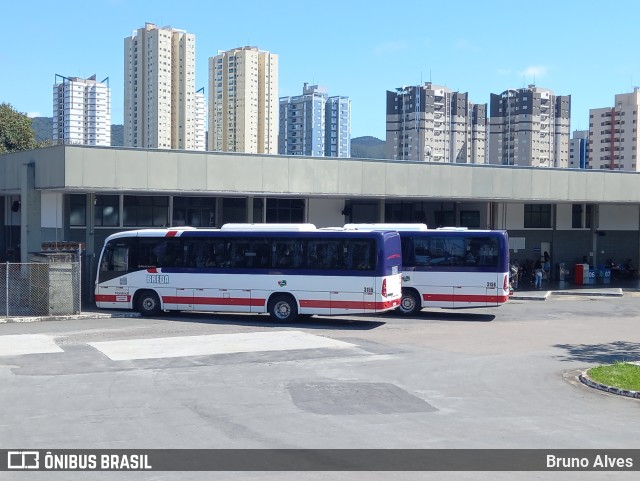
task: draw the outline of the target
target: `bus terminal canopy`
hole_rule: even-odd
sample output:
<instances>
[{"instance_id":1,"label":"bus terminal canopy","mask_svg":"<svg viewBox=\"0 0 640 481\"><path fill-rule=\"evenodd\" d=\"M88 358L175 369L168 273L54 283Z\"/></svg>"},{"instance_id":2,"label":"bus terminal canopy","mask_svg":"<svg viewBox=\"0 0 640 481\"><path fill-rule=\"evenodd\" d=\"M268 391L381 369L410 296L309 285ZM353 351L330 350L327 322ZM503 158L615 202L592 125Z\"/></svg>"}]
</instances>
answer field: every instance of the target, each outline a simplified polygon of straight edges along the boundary
<instances>
[{"instance_id":1,"label":"bus terminal canopy","mask_svg":"<svg viewBox=\"0 0 640 481\"><path fill-rule=\"evenodd\" d=\"M634 172L594 171L486 165L448 164L417 162L206 152L60 145L0 156L0 191L9 194L21 192L27 165L34 169L33 189L69 192L119 193L130 192L155 194L166 193L205 193L209 195L239 195L425 199L531 202L640 203L640 175Z\"/></svg>"}]
</instances>

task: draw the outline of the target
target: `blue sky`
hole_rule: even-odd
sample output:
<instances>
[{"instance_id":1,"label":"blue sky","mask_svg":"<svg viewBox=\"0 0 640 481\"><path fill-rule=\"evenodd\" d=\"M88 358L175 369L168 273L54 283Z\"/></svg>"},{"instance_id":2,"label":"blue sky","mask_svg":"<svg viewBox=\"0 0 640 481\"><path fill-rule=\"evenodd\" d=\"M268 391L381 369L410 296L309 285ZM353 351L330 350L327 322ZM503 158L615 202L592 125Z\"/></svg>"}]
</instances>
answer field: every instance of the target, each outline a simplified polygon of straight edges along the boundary
<instances>
[{"instance_id":1,"label":"blue sky","mask_svg":"<svg viewBox=\"0 0 640 481\"><path fill-rule=\"evenodd\" d=\"M61 3L46 0L29 3L4 2L2 9L3 22L0 52L0 102L10 102L19 112L44 116L52 116L52 87L56 75L87 77L96 73L99 80L109 76L112 93L112 123L123 123L123 40L146 22L182 29L196 35L196 87L208 87L207 59L219 51L249 44L279 54L279 96L301 94L304 81L327 86L330 95L348 95L352 102L352 137L371 135L384 139L386 90L427 81L469 94L473 103L488 103L490 94L535 83L560 95L572 95L572 130L588 128L588 109L613 106L615 94L629 92L640 83L640 62L638 36L639 5L636 1L597 2L592 0L516 2L496 1L447 3L422 1L400 2L329 0L314 2L292 1L152 1L106 0L99 2L65 0Z\"/></svg>"}]
</instances>

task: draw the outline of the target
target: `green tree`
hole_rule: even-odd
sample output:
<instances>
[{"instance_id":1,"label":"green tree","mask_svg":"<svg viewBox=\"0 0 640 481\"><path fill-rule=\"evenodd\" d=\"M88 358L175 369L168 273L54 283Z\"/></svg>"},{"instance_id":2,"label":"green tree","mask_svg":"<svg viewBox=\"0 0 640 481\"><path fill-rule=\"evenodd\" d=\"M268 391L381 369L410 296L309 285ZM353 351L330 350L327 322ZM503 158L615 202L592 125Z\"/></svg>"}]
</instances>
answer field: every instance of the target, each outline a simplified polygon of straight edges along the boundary
<instances>
[{"instance_id":1,"label":"green tree","mask_svg":"<svg viewBox=\"0 0 640 481\"><path fill-rule=\"evenodd\" d=\"M2 103L0 106L0 154L4 153L27 150L36 148L35 136L31 124L31 119L24 114L17 112L9 103Z\"/></svg>"}]
</instances>

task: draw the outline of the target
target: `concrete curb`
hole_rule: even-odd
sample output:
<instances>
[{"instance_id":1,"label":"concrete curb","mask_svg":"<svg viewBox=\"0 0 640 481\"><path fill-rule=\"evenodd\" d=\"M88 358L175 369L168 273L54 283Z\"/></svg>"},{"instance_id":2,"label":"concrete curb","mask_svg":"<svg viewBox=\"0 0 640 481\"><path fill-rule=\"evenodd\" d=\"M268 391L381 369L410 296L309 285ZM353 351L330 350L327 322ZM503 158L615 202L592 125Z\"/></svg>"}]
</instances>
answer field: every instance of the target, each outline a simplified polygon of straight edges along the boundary
<instances>
[{"instance_id":1,"label":"concrete curb","mask_svg":"<svg viewBox=\"0 0 640 481\"><path fill-rule=\"evenodd\" d=\"M524 300L545 301L552 293L552 291L533 291L517 292L517 291L508 297L511 300Z\"/></svg>"},{"instance_id":2,"label":"concrete curb","mask_svg":"<svg viewBox=\"0 0 640 481\"><path fill-rule=\"evenodd\" d=\"M620 288L610 288L606 290L595 291L589 290L567 290L551 291L553 295L588 296L613 297L623 297L623 290Z\"/></svg>"},{"instance_id":3,"label":"concrete curb","mask_svg":"<svg viewBox=\"0 0 640 481\"><path fill-rule=\"evenodd\" d=\"M585 385L600 391L627 397L640 400L640 391L625 390L606 385L601 384L593 380L587 375L587 370L582 371L578 378Z\"/></svg>"},{"instance_id":4,"label":"concrete curb","mask_svg":"<svg viewBox=\"0 0 640 481\"><path fill-rule=\"evenodd\" d=\"M551 296L573 296L596 297L623 297L624 294L622 288L613 288L605 291L583 290L575 289L577 290L560 290L515 292L508 298L515 300L525 300L544 301Z\"/></svg>"},{"instance_id":5,"label":"concrete curb","mask_svg":"<svg viewBox=\"0 0 640 481\"><path fill-rule=\"evenodd\" d=\"M0 324L37 322L48 321L81 320L86 319L124 318L135 318L140 317L140 313L134 312L110 313L101 313L92 312L88 313L84 313L73 315L47 316L19 317L0 318Z\"/></svg>"}]
</instances>

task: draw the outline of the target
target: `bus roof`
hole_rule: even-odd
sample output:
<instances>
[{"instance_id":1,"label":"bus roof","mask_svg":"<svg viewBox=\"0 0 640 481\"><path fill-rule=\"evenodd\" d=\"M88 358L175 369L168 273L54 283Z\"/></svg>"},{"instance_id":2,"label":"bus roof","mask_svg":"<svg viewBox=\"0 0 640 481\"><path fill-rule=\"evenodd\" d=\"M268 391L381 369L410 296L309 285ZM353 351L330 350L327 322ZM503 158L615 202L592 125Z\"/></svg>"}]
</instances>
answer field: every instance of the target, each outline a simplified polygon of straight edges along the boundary
<instances>
[{"instance_id":1,"label":"bus roof","mask_svg":"<svg viewBox=\"0 0 640 481\"><path fill-rule=\"evenodd\" d=\"M427 225L423 223L365 223L357 224L344 224L344 230L374 230L397 231L427 231L428 229Z\"/></svg>"},{"instance_id":2,"label":"bus roof","mask_svg":"<svg viewBox=\"0 0 640 481\"><path fill-rule=\"evenodd\" d=\"M307 237L315 235L322 237L329 237L333 235L340 237L353 237L380 236L384 238L389 235L399 235L398 231L367 230L355 231L342 228L332 229L317 229L312 224L296 225L292 228L288 225L276 224L261 224L252 227L248 224L226 224L222 229L212 228L154 228L123 231L109 235L104 241L107 242L116 239L137 237L156 238L187 238L208 236L217 237L223 237L227 235L245 235L251 237L266 235L276 236L289 234L298 237Z\"/></svg>"},{"instance_id":3,"label":"bus roof","mask_svg":"<svg viewBox=\"0 0 640 481\"><path fill-rule=\"evenodd\" d=\"M296 232L309 231L313 231L317 230L316 225L309 223L292 224L280 223L227 223L222 226L220 230L227 231L292 231Z\"/></svg>"}]
</instances>

